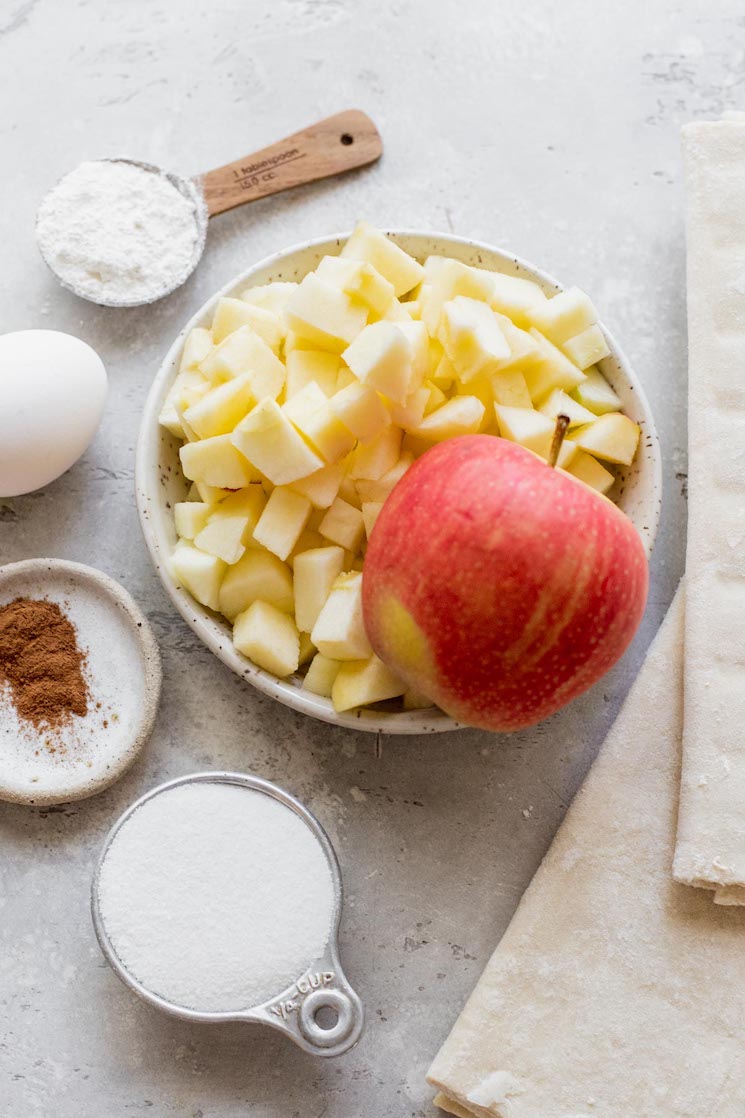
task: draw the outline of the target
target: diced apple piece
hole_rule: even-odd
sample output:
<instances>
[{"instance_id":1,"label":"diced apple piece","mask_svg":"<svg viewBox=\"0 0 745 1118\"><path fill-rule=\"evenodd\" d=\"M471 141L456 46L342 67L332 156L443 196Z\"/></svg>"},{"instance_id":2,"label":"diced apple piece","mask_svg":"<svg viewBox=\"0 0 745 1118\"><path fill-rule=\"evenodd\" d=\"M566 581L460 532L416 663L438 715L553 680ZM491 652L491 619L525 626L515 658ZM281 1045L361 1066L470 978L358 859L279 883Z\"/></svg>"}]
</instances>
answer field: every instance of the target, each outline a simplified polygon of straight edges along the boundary
<instances>
[{"instance_id":1,"label":"diced apple piece","mask_svg":"<svg viewBox=\"0 0 745 1118\"><path fill-rule=\"evenodd\" d=\"M504 361L509 359L511 354L510 347L493 310L484 303L464 296L457 296L444 305L438 336L461 381L467 383L476 377L496 371Z\"/></svg>"},{"instance_id":2,"label":"diced apple piece","mask_svg":"<svg viewBox=\"0 0 745 1118\"><path fill-rule=\"evenodd\" d=\"M191 330L185 340L179 367L179 373L197 370L201 363L209 354L213 346L213 338L210 330L203 327L196 327Z\"/></svg>"},{"instance_id":3,"label":"diced apple piece","mask_svg":"<svg viewBox=\"0 0 745 1118\"><path fill-rule=\"evenodd\" d=\"M578 450L569 463L565 468L568 473L580 480L585 484L603 494L607 494L615 482L615 476L590 455L583 451Z\"/></svg>"},{"instance_id":4,"label":"diced apple piece","mask_svg":"<svg viewBox=\"0 0 745 1118\"><path fill-rule=\"evenodd\" d=\"M240 295L242 300L253 305L261 307L278 315L282 314L287 301L299 284L291 281L277 281L265 285L261 285L249 288Z\"/></svg>"},{"instance_id":5,"label":"diced apple piece","mask_svg":"<svg viewBox=\"0 0 745 1118\"><path fill-rule=\"evenodd\" d=\"M366 537L369 541L377 519L383 506L383 502L377 501L363 501L362 506L362 514Z\"/></svg>"},{"instance_id":6,"label":"diced apple piece","mask_svg":"<svg viewBox=\"0 0 745 1118\"><path fill-rule=\"evenodd\" d=\"M280 394L285 382L285 367L263 339L249 326L243 326L227 336L200 365L201 371L214 382L218 383L242 375L248 376L256 401L269 396L274 399Z\"/></svg>"},{"instance_id":7,"label":"diced apple piece","mask_svg":"<svg viewBox=\"0 0 745 1118\"><path fill-rule=\"evenodd\" d=\"M346 473L340 486L338 496L354 507L361 510L361 500L357 491L355 480ZM350 466L350 461L347 459L347 470Z\"/></svg>"},{"instance_id":8,"label":"diced apple piece","mask_svg":"<svg viewBox=\"0 0 745 1118\"><path fill-rule=\"evenodd\" d=\"M323 458L326 462L333 463L346 456L356 443L355 437L330 408L330 402L315 382L310 382L299 392L284 404L282 409L285 414Z\"/></svg>"},{"instance_id":9,"label":"diced apple piece","mask_svg":"<svg viewBox=\"0 0 745 1118\"><path fill-rule=\"evenodd\" d=\"M499 371L515 369L524 370L532 365L539 364L543 361L543 351L536 340L530 333L515 326L507 316L495 311L495 316L510 348L510 355L499 363L498 367Z\"/></svg>"},{"instance_id":10,"label":"diced apple piece","mask_svg":"<svg viewBox=\"0 0 745 1118\"><path fill-rule=\"evenodd\" d=\"M454 397L424 418L421 424L411 432L417 438L425 439L431 442L439 442L449 438L478 432L485 415L485 409L483 404L476 396L465 395Z\"/></svg>"},{"instance_id":11,"label":"diced apple piece","mask_svg":"<svg viewBox=\"0 0 745 1118\"><path fill-rule=\"evenodd\" d=\"M593 422L595 416L561 389L554 389L539 409L541 413L550 419L555 421L559 414L565 414L569 420L569 426L572 427Z\"/></svg>"},{"instance_id":12,"label":"diced apple piece","mask_svg":"<svg viewBox=\"0 0 745 1118\"><path fill-rule=\"evenodd\" d=\"M195 539L196 546L207 553L215 555L231 565L237 562L251 543L251 537L266 502L261 485L251 485L246 488L230 495L211 511L206 524Z\"/></svg>"},{"instance_id":13,"label":"diced apple piece","mask_svg":"<svg viewBox=\"0 0 745 1118\"><path fill-rule=\"evenodd\" d=\"M374 501L384 502L398 482L408 470L414 461L413 455L409 453L402 453L397 463L379 479L375 480L367 479L360 479L355 484L358 494L363 501Z\"/></svg>"},{"instance_id":14,"label":"diced apple piece","mask_svg":"<svg viewBox=\"0 0 745 1118\"><path fill-rule=\"evenodd\" d=\"M398 404L389 400L388 404L391 420L396 426L407 430L417 428L424 418L427 405L430 399L430 390L422 386L411 394L403 404Z\"/></svg>"},{"instance_id":15,"label":"diced apple piece","mask_svg":"<svg viewBox=\"0 0 745 1118\"><path fill-rule=\"evenodd\" d=\"M287 485L313 474L324 465L322 458L311 450L285 414L273 399L265 398L237 426L230 437L238 450L263 474L275 485Z\"/></svg>"},{"instance_id":16,"label":"diced apple piece","mask_svg":"<svg viewBox=\"0 0 745 1118\"><path fill-rule=\"evenodd\" d=\"M391 469L399 459L402 435L401 431L394 427L388 427L368 443L360 444L351 456L348 472L348 477L354 480L362 478L376 480L380 478Z\"/></svg>"},{"instance_id":17,"label":"diced apple piece","mask_svg":"<svg viewBox=\"0 0 745 1118\"><path fill-rule=\"evenodd\" d=\"M279 610L292 613L294 605L292 574L288 566L268 551L248 550L237 563L228 568L219 590L219 610L231 621L257 600L262 600L271 604Z\"/></svg>"},{"instance_id":18,"label":"diced apple piece","mask_svg":"<svg viewBox=\"0 0 745 1118\"><path fill-rule=\"evenodd\" d=\"M535 306L531 311L530 315L533 325L546 337L556 345L560 346L569 339L581 333L597 322L598 315L589 297L577 287L571 287L555 295L549 299Z\"/></svg>"},{"instance_id":19,"label":"diced apple piece","mask_svg":"<svg viewBox=\"0 0 745 1118\"><path fill-rule=\"evenodd\" d=\"M573 363L583 370L593 365L611 353L601 328L597 325L592 325L582 332L563 343L561 348Z\"/></svg>"},{"instance_id":20,"label":"diced apple piece","mask_svg":"<svg viewBox=\"0 0 745 1118\"><path fill-rule=\"evenodd\" d=\"M258 666L280 678L284 678L296 671L299 665L300 649L299 634L294 622L290 616L266 601L258 600L235 618L233 630L233 642L237 650L250 659Z\"/></svg>"},{"instance_id":21,"label":"diced apple piece","mask_svg":"<svg viewBox=\"0 0 745 1118\"><path fill-rule=\"evenodd\" d=\"M408 339L411 345L412 359L412 372L411 387L412 391L421 386L430 369L430 340L426 328L422 322L411 320L399 322L398 327Z\"/></svg>"},{"instance_id":22,"label":"diced apple piece","mask_svg":"<svg viewBox=\"0 0 745 1118\"><path fill-rule=\"evenodd\" d=\"M174 400L173 406L178 424L182 433L181 437L190 442L197 442L199 437L185 417L185 412L194 404L210 391L210 383L206 381L202 384L182 391L180 399Z\"/></svg>"},{"instance_id":23,"label":"diced apple piece","mask_svg":"<svg viewBox=\"0 0 745 1118\"><path fill-rule=\"evenodd\" d=\"M207 505L212 509L215 506L230 494L232 490L211 486L202 481L195 480L192 487L196 491L198 500Z\"/></svg>"},{"instance_id":24,"label":"diced apple piece","mask_svg":"<svg viewBox=\"0 0 745 1118\"><path fill-rule=\"evenodd\" d=\"M175 549L170 559L169 565L172 576L182 586L199 602L214 611L218 611L220 585L226 570L226 565L221 559L203 552L189 543L183 543Z\"/></svg>"},{"instance_id":25,"label":"diced apple piece","mask_svg":"<svg viewBox=\"0 0 745 1118\"><path fill-rule=\"evenodd\" d=\"M530 409L506 407L499 405L494 405L501 437L516 442L544 458L548 457L555 427L555 423L539 412Z\"/></svg>"},{"instance_id":26,"label":"diced apple piece","mask_svg":"<svg viewBox=\"0 0 745 1118\"><path fill-rule=\"evenodd\" d=\"M361 511L338 496L326 513L318 529L321 535L332 542L354 553L358 550L364 536L364 523Z\"/></svg>"},{"instance_id":27,"label":"diced apple piece","mask_svg":"<svg viewBox=\"0 0 745 1118\"><path fill-rule=\"evenodd\" d=\"M368 440L373 438L391 422L390 414L375 390L367 385L359 382L355 377L354 382L332 395L329 403L332 411L357 439Z\"/></svg>"},{"instance_id":28,"label":"diced apple piece","mask_svg":"<svg viewBox=\"0 0 745 1118\"><path fill-rule=\"evenodd\" d=\"M251 327L278 356L284 335L283 325L277 314L239 299L222 297L218 302L212 322L212 339L216 345L223 341L227 336L244 325Z\"/></svg>"},{"instance_id":29,"label":"diced apple piece","mask_svg":"<svg viewBox=\"0 0 745 1118\"><path fill-rule=\"evenodd\" d=\"M558 387L568 391L576 387L584 381L586 375L576 366L555 346L536 329L531 328L530 333L541 351L538 359L525 366L523 371L534 406L538 406L553 389Z\"/></svg>"},{"instance_id":30,"label":"diced apple piece","mask_svg":"<svg viewBox=\"0 0 745 1118\"><path fill-rule=\"evenodd\" d=\"M310 634L301 631L299 634L299 667L310 661L315 656L317 651L311 640Z\"/></svg>"},{"instance_id":31,"label":"diced apple piece","mask_svg":"<svg viewBox=\"0 0 745 1118\"><path fill-rule=\"evenodd\" d=\"M183 439L186 435L181 417L191 390L197 387L204 386L208 390L209 386L201 372L195 369L187 369L178 374L166 397L159 415L159 424L167 429L179 439Z\"/></svg>"},{"instance_id":32,"label":"diced apple piece","mask_svg":"<svg viewBox=\"0 0 745 1118\"><path fill-rule=\"evenodd\" d=\"M620 410L621 406L620 399L597 368L590 367L585 370L585 380L575 388L572 394L585 408L597 415Z\"/></svg>"},{"instance_id":33,"label":"diced apple piece","mask_svg":"<svg viewBox=\"0 0 745 1118\"><path fill-rule=\"evenodd\" d=\"M524 374L518 368L509 368L493 374L490 381L493 398L495 403L505 406L524 408L532 408L532 402Z\"/></svg>"},{"instance_id":34,"label":"diced apple piece","mask_svg":"<svg viewBox=\"0 0 745 1118\"><path fill-rule=\"evenodd\" d=\"M336 391L336 384L340 367L340 359L338 355L320 350L306 350L298 349L288 353L287 361L286 397L289 401L308 384L314 381L327 397L333 396Z\"/></svg>"},{"instance_id":35,"label":"diced apple piece","mask_svg":"<svg viewBox=\"0 0 745 1118\"><path fill-rule=\"evenodd\" d=\"M313 273L309 273L288 299L284 313L287 324L296 334L313 342L320 348L340 352L353 341L366 324L368 312L367 308L351 299L349 295L326 283Z\"/></svg>"},{"instance_id":36,"label":"diced apple piece","mask_svg":"<svg viewBox=\"0 0 745 1118\"><path fill-rule=\"evenodd\" d=\"M186 479L203 482L210 486L227 489L238 489L248 485L256 476L251 464L233 443L230 435L225 434L184 444L179 451L182 469Z\"/></svg>"},{"instance_id":37,"label":"diced apple piece","mask_svg":"<svg viewBox=\"0 0 745 1118\"><path fill-rule=\"evenodd\" d=\"M360 221L341 252L342 258L367 261L393 286L395 294L398 298L410 291L422 280L424 273L422 266L387 237L366 222Z\"/></svg>"},{"instance_id":38,"label":"diced apple piece","mask_svg":"<svg viewBox=\"0 0 745 1118\"><path fill-rule=\"evenodd\" d=\"M531 324L531 316L534 309L541 306L547 301L546 296L537 283L520 277L515 277L495 272L493 276L490 299L490 304L494 310L509 317L516 326L527 329Z\"/></svg>"},{"instance_id":39,"label":"diced apple piece","mask_svg":"<svg viewBox=\"0 0 745 1118\"><path fill-rule=\"evenodd\" d=\"M338 577L311 633L311 638L320 653L331 659L344 661L366 659L373 655L364 627L361 596L362 576L361 572L351 572Z\"/></svg>"},{"instance_id":40,"label":"diced apple piece","mask_svg":"<svg viewBox=\"0 0 745 1118\"><path fill-rule=\"evenodd\" d=\"M412 390L413 368L413 354L410 340L397 324L381 321L365 327L341 356L359 381L375 389L396 402L403 402Z\"/></svg>"},{"instance_id":41,"label":"diced apple piece","mask_svg":"<svg viewBox=\"0 0 745 1118\"><path fill-rule=\"evenodd\" d=\"M404 304L394 297L390 302L384 313L377 315L371 311L370 321L379 321L383 320L398 323L410 323L412 319Z\"/></svg>"},{"instance_id":42,"label":"diced apple piece","mask_svg":"<svg viewBox=\"0 0 745 1118\"><path fill-rule=\"evenodd\" d=\"M306 527L301 534L293 550L287 558L287 562L290 567L294 569L294 564L298 555L307 551L319 549L329 546L329 541L316 530L309 527Z\"/></svg>"},{"instance_id":43,"label":"diced apple piece","mask_svg":"<svg viewBox=\"0 0 745 1118\"><path fill-rule=\"evenodd\" d=\"M285 560L293 549L310 516L312 506L308 498L284 486L278 486L272 492L253 532L253 539L279 558Z\"/></svg>"},{"instance_id":44,"label":"diced apple piece","mask_svg":"<svg viewBox=\"0 0 745 1118\"><path fill-rule=\"evenodd\" d=\"M241 376L232 379L210 390L184 411L183 418L200 439L230 433L240 420L244 417L255 402L251 382L249 376Z\"/></svg>"},{"instance_id":45,"label":"diced apple piece","mask_svg":"<svg viewBox=\"0 0 745 1118\"><path fill-rule=\"evenodd\" d=\"M428 396L423 415L427 415L441 406L446 402L446 397L444 391L430 380L425 382L423 387L427 389Z\"/></svg>"},{"instance_id":46,"label":"diced apple piece","mask_svg":"<svg viewBox=\"0 0 745 1118\"><path fill-rule=\"evenodd\" d=\"M301 552L295 556L293 569L294 575L295 613L297 625L303 631L311 632L338 576L342 571L344 563L344 549L339 546L327 546Z\"/></svg>"},{"instance_id":47,"label":"diced apple piece","mask_svg":"<svg viewBox=\"0 0 745 1118\"><path fill-rule=\"evenodd\" d=\"M485 270L471 267L451 258L430 255L425 262L424 267L425 275L420 295L421 309L421 318L431 335L437 334L441 321L444 304L457 296L464 296L483 301L488 301L492 290L493 274Z\"/></svg>"},{"instance_id":48,"label":"diced apple piece","mask_svg":"<svg viewBox=\"0 0 745 1118\"><path fill-rule=\"evenodd\" d=\"M261 545L253 541L252 536L259 519L268 501L261 483L251 485L234 493L230 493L221 500L218 511L224 515L246 517L247 525L244 541L247 548L257 548Z\"/></svg>"},{"instance_id":49,"label":"diced apple piece","mask_svg":"<svg viewBox=\"0 0 745 1118\"><path fill-rule=\"evenodd\" d=\"M359 383L357 379L350 369L344 364L342 364L337 378L336 389L337 393L352 384Z\"/></svg>"},{"instance_id":50,"label":"diced apple piece","mask_svg":"<svg viewBox=\"0 0 745 1118\"><path fill-rule=\"evenodd\" d=\"M334 681L341 665L339 661L332 660L318 652L314 657L305 676L303 683L304 689L320 696L330 698Z\"/></svg>"},{"instance_id":51,"label":"diced apple piece","mask_svg":"<svg viewBox=\"0 0 745 1118\"><path fill-rule=\"evenodd\" d=\"M402 443L402 450L403 452L412 454L415 460L422 455L432 447L432 441L418 437L407 431L404 436Z\"/></svg>"},{"instance_id":52,"label":"diced apple piece","mask_svg":"<svg viewBox=\"0 0 745 1118\"><path fill-rule=\"evenodd\" d=\"M413 710L428 709L434 705L431 700L422 694L413 690L408 690L404 693L403 700L403 706L405 711Z\"/></svg>"},{"instance_id":53,"label":"diced apple piece","mask_svg":"<svg viewBox=\"0 0 745 1118\"><path fill-rule=\"evenodd\" d=\"M325 282L337 287L350 296L363 302L376 314L383 315L390 305L395 295L393 285L387 280L368 262L339 256L325 256L316 268L316 274Z\"/></svg>"},{"instance_id":54,"label":"diced apple piece","mask_svg":"<svg viewBox=\"0 0 745 1118\"><path fill-rule=\"evenodd\" d=\"M434 384L445 392L450 390L457 377L457 371L445 353L435 368L431 378Z\"/></svg>"},{"instance_id":55,"label":"diced apple piece","mask_svg":"<svg viewBox=\"0 0 745 1118\"><path fill-rule=\"evenodd\" d=\"M568 437L578 446L590 454L610 462L627 465L631 464L636 452L641 432L639 426L628 417L620 413L609 413L599 417L585 427L580 427Z\"/></svg>"},{"instance_id":56,"label":"diced apple piece","mask_svg":"<svg viewBox=\"0 0 745 1118\"><path fill-rule=\"evenodd\" d=\"M327 509L338 494L345 470L345 464L341 462L325 466L307 477L292 483L291 488L309 499L314 507L318 509Z\"/></svg>"},{"instance_id":57,"label":"diced apple piece","mask_svg":"<svg viewBox=\"0 0 745 1118\"><path fill-rule=\"evenodd\" d=\"M381 701L403 695L406 685L374 654L369 660L348 662L342 664L335 678L332 689L332 701L335 709L340 712L364 705Z\"/></svg>"},{"instance_id":58,"label":"diced apple piece","mask_svg":"<svg viewBox=\"0 0 745 1118\"><path fill-rule=\"evenodd\" d=\"M210 506L202 502L187 501L174 504L174 523L176 532L179 537L189 540L193 540L205 526L210 512Z\"/></svg>"},{"instance_id":59,"label":"diced apple piece","mask_svg":"<svg viewBox=\"0 0 745 1118\"><path fill-rule=\"evenodd\" d=\"M235 563L241 558L245 551L244 537L247 529L247 518L238 516L227 516L217 511L210 518L207 524L194 541L196 546L201 550L222 559L226 564L231 565Z\"/></svg>"}]
</instances>

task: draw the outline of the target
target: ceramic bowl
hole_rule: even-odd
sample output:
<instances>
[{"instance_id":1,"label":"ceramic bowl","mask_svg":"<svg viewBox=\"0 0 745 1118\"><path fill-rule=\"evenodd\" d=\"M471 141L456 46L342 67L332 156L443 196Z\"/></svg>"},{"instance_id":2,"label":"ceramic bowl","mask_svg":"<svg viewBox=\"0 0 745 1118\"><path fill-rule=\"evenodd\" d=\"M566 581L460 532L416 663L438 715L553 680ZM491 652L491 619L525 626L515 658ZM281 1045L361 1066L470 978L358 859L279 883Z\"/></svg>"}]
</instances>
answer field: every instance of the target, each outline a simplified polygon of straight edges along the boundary
<instances>
[{"instance_id":1,"label":"ceramic bowl","mask_svg":"<svg viewBox=\"0 0 745 1118\"><path fill-rule=\"evenodd\" d=\"M201 640L229 667L259 689L287 706L327 722L367 731L394 734L422 734L455 729L459 724L437 708L408 712L373 709L337 714L329 700L304 691L300 675L283 681L254 665L233 647L230 624L198 603L172 579L166 563L176 541L172 506L185 497L188 485L180 471L177 439L158 425L158 416L167 393L177 373L185 336L193 327L209 325L218 298L238 294L248 286L283 280L301 280L327 254L337 255L349 234L341 234L299 244L262 260L230 281L198 310L172 344L153 383L145 408L137 447L136 484L139 514L148 549L160 578L175 607ZM658 525L661 499L661 456L656 429L645 394L614 338L605 331L611 354L600 363L603 372L621 398L624 411L642 427L642 438L633 466L621 471L611 496L636 525L648 554L652 549ZM562 285L541 270L511 254L488 245L447 234L406 231L388 231L395 242L421 261L431 254L447 255L468 264L534 280L550 295L562 289Z\"/></svg>"}]
</instances>

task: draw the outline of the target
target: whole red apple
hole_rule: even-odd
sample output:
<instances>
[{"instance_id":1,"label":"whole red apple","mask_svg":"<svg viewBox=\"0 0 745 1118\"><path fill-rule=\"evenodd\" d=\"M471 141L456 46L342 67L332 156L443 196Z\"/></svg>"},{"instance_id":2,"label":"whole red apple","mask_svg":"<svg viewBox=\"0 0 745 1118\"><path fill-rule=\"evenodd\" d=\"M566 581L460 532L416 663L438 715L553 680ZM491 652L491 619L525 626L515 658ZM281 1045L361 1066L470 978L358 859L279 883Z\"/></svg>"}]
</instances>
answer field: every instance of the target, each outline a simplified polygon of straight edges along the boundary
<instances>
[{"instance_id":1,"label":"whole red apple","mask_svg":"<svg viewBox=\"0 0 745 1118\"><path fill-rule=\"evenodd\" d=\"M554 713L601 678L627 649L643 615L648 589L648 566L641 540L632 523L611 501L518 445L488 434L453 438L427 451L400 480L384 504L373 531L364 563L363 594L364 621L374 651L415 690L422 693L459 721L494 731L513 731L528 727Z\"/></svg>"}]
</instances>

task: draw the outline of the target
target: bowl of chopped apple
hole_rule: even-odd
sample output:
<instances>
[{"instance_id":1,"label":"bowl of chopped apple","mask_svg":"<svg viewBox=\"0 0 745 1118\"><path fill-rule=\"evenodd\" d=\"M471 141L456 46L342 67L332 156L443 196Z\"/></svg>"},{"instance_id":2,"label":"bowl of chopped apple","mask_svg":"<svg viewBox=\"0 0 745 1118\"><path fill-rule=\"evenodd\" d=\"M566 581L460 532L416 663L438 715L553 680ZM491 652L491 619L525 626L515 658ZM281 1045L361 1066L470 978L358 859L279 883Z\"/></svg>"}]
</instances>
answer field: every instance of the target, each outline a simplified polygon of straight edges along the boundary
<instances>
[{"instance_id":1,"label":"bowl of chopped apple","mask_svg":"<svg viewBox=\"0 0 745 1118\"><path fill-rule=\"evenodd\" d=\"M261 261L225 286L196 313L173 344L160 368L146 404L137 450L136 485L139 511L147 546L165 589L187 623L224 663L260 690L296 710L325 721L375 732L414 734L454 729L458 723L406 686L372 652L362 618L361 593L367 541L387 497L415 460L444 439L479 433L508 439L547 459L558 415L567 415L570 425L556 466L618 503L651 552L661 507L661 461L656 429L641 386L586 295L577 288L564 288L540 270L496 248L454 236L413 232L381 233L362 221L352 233L308 242Z\"/></svg>"}]
</instances>

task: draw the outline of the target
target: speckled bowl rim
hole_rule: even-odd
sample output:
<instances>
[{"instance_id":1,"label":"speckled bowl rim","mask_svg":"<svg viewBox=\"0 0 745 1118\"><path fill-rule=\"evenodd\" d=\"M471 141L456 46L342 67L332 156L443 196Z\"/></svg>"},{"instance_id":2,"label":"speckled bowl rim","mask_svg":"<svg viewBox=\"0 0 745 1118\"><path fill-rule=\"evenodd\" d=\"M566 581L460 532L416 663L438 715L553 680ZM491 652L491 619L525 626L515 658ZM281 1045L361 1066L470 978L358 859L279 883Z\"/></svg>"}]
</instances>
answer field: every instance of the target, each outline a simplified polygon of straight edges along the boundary
<instances>
[{"instance_id":1,"label":"speckled bowl rim","mask_svg":"<svg viewBox=\"0 0 745 1118\"><path fill-rule=\"evenodd\" d=\"M157 421L165 395L176 374L184 340L193 327L206 325L218 300L247 286L258 273L271 273L276 280L302 274L294 258L337 253L351 234L344 232L304 241L264 258L228 281L193 314L169 349L154 380L144 408L136 452L135 482L138 511L148 551L162 584L175 607L193 631L220 660L262 692L297 711L332 724L374 733L412 735L448 731L463 725L435 707L420 711L390 712L371 710L337 713L329 700L302 690L299 682L283 681L253 664L233 647L229 625L216 614L199 604L171 578L166 562L171 545L163 525L166 515L161 459L162 432ZM631 518L640 533L647 555L651 553L659 523L662 487L662 463L658 436L646 395L616 340L603 328L617 371L638 402L636 418L645 429L639 452L649 458L652 467L642 514ZM554 293L564 288L551 275L513 254L483 242L446 233L399 229L385 231L403 247L417 241L419 247L410 251L422 258L432 252L450 256L452 247L474 253L489 268L535 280L545 291ZM176 454L177 440L170 436Z\"/></svg>"},{"instance_id":2,"label":"speckled bowl rim","mask_svg":"<svg viewBox=\"0 0 745 1118\"><path fill-rule=\"evenodd\" d=\"M0 800L37 807L72 802L90 797L106 789L121 777L134 762L151 733L158 708L162 682L162 667L158 644L147 619L129 592L115 580L97 569L76 562L53 558L33 558L0 566L0 588L12 578L26 575L37 578L41 592L50 576L61 576L73 583L88 583L109 597L123 612L122 625L128 623L138 642L141 657L143 680L143 703L139 719L134 726L127 746L119 750L105 772L81 788L78 783L63 795L58 789L52 794L39 793L32 796L5 784L2 769L2 756L0 756Z\"/></svg>"}]
</instances>

